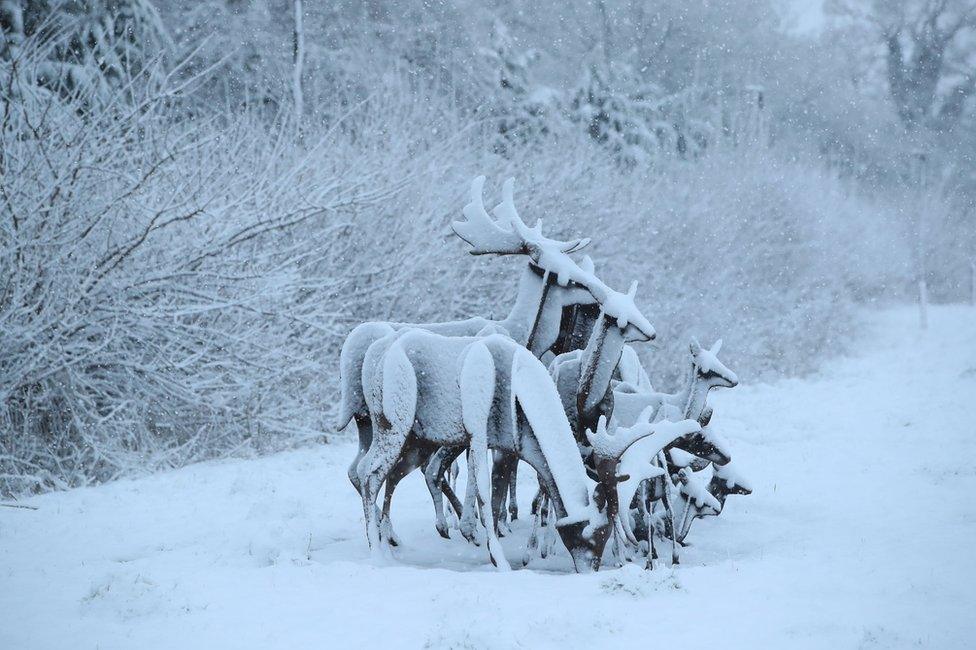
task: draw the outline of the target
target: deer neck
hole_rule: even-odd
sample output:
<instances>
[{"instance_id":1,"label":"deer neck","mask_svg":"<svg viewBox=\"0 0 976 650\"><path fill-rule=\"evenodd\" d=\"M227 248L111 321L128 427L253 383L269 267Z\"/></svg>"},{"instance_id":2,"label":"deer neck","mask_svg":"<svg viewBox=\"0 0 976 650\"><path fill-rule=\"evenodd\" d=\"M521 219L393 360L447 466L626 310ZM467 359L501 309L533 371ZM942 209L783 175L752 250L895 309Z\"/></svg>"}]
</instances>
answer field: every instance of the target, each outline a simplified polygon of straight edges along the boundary
<instances>
[{"instance_id":1,"label":"deer neck","mask_svg":"<svg viewBox=\"0 0 976 650\"><path fill-rule=\"evenodd\" d=\"M536 324L541 314L548 292L547 279L534 272L530 265L526 265L519 282L517 296L508 316L498 324L505 328L516 342L522 345L526 345L536 328Z\"/></svg>"},{"instance_id":2,"label":"deer neck","mask_svg":"<svg viewBox=\"0 0 976 650\"><path fill-rule=\"evenodd\" d=\"M697 420L703 411L706 405L708 393L711 387L699 374L697 366L693 364L689 374L685 389L681 392L679 402L683 407L683 416L688 419L693 419Z\"/></svg>"},{"instance_id":3,"label":"deer neck","mask_svg":"<svg viewBox=\"0 0 976 650\"><path fill-rule=\"evenodd\" d=\"M521 443L518 453L521 458L535 469L551 500L558 519L570 518L574 520L582 520L590 515L589 485L585 468L573 435L553 435L552 431L536 432L533 428L521 433Z\"/></svg>"},{"instance_id":4,"label":"deer neck","mask_svg":"<svg viewBox=\"0 0 976 650\"><path fill-rule=\"evenodd\" d=\"M595 326L582 356L579 385L577 392L577 405L579 420L582 423L597 417L595 410L609 390L614 370L619 362L625 342L621 331L601 315Z\"/></svg>"}]
</instances>

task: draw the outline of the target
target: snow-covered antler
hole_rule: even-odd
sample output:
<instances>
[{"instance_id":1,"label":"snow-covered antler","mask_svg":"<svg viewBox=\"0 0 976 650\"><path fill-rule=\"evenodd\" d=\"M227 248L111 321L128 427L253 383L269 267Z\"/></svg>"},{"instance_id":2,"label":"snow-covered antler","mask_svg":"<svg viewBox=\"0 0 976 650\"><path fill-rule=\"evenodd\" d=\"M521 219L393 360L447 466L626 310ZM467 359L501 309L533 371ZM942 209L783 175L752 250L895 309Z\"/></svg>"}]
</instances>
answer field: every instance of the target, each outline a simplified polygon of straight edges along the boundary
<instances>
[{"instance_id":1,"label":"snow-covered antler","mask_svg":"<svg viewBox=\"0 0 976 650\"><path fill-rule=\"evenodd\" d=\"M580 239L564 242L547 238L541 232L541 220L533 227L529 227L522 221L515 207L513 195L514 179L510 178L503 183L503 199L492 211L494 218L486 211L483 201L484 176L478 176L471 183L471 200L463 209L465 220L452 222L452 228L457 235L471 246L473 255L496 254L500 255L521 254L528 255L538 263L543 255L555 251L559 253L571 253L581 249L589 243L589 239Z\"/></svg>"},{"instance_id":2,"label":"snow-covered antler","mask_svg":"<svg viewBox=\"0 0 976 650\"><path fill-rule=\"evenodd\" d=\"M607 431L606 417L601 415L599 419L596 432L586 431L587 439L593 449L593 453L605 458L619 459L630 446L642 439L658 433L670 438L674 438L694 433L700 430L699 424L692 420L683 420L676 422L664 420L652 423L642 423L629 427L616 427L612 434Z\"/></svg>"},{"instance_id":3,"label":"snow-covered antler","mask_svg":"<svg viewBox=\"0 0 976 650\"><path fill-rule=\"evenodd\" d=\"M478 176L472 181L470 202L463 207L465 221L452 221L452 228L456 235L466 242L472 247L471 254L475 255L490 254L521 254L526 252L524 240L507 223L494 221L486 210L483 201L484 176Z\"/></svg>"}]
</instances>

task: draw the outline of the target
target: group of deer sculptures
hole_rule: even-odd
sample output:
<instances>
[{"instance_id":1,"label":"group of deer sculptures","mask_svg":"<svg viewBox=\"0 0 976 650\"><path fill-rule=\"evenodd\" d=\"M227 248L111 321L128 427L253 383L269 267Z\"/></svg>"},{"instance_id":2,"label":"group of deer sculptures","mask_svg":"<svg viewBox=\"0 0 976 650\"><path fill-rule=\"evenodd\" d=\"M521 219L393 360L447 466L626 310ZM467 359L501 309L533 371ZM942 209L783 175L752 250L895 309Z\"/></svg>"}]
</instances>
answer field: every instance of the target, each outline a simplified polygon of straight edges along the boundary
<instances>
[{"instance_id":1,"label":"group of deer sculptures","mask_svg":"<svg viewBox=\"0 0 976 650\"><path fill-rule=\"evenodd\" d=\"M547 555L557 533L579 572L599 569L609 539L617 562L644 556L649 569L656 557L655 538L670 541L673 564L695 518L720 514L728 494L750 494L749 483L734 470L726 442L708 426L712 412L706 401L711 388L736 386L736 375L717 359L721 341L708 350L692 340L690 372L683 388L675 394L656 393L630 344L653 340L656 331L635 305L636 281L627 293L615 292L597 277L588 256L577 262L571 257L590 240L558 241L544 237L540 224L529 228L515 210L512 179L503 184L503 199L489 214L482 201L484 176L473 180L470 200L452 229L478 255L521 255L528 258L509 317L499 320L479 318L430 324L370 322L357 326L345 340L340 356L341 396L339 427L356 422L360 448L347 473L362 500L368 544L375 554L399 543L389 519L391 499L401 478L421 467L434 504L437 532L448 538L444 496L458 516L460 533L478 545L483 535L491 562L501 569L510 567L497 538L517 516L515 480L519 460L532 466L540 489L533 502L533 527L523 564L536 552ZM467 450L467 486L462 505L448 481L455 459ZM376 504L381 486L386 485L381 509Z\"/></svg>"}]
</instances>

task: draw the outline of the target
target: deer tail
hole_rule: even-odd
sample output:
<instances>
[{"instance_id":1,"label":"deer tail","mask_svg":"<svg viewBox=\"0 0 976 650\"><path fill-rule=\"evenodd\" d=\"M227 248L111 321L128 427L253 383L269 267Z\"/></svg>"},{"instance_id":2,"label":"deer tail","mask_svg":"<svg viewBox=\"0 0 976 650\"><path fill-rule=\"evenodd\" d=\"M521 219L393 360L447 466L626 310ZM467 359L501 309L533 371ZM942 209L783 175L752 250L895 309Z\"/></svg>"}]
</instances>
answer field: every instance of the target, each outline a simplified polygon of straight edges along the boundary
<instances>
[{"instance_id":1,"label":"deer tail","mask_svg":"<svg viewBox=\"0 0 976 650\"><path fill-rule=\"evenodd\" d=\"M382 415L386 424L392 429L406 433L412 428L416 412L418 393L416 371L399 339L390 346L383 358L382 366L381 395Z\"/></svg>"}]
</instances>

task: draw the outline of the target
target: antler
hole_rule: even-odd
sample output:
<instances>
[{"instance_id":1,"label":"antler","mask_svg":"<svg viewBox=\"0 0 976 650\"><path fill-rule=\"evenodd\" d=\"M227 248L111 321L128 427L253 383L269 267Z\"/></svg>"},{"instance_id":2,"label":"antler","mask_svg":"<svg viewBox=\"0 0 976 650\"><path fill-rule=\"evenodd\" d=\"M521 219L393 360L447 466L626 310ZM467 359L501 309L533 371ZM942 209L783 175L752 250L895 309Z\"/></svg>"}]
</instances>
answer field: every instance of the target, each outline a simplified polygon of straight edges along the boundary
<instances>
[{"instance_id":1,"label":"antler","mask_svg":"<svg viewBox=\"0 0 976 650\"><path fill-rule=\"evenodd\" d=\"M478 176L472 181L470 202L462 209L466 221L455 221L451 223L454 233L472 247L471 254L475 255L492 254L522 254L527 252L525 240L502 223L496 222L486 211L482 198L485 176Z\"/></svg>"},{"instance_id":2,"label":"antler","mask_svg":"<svg viewBox=\"0 0 976 650\"><path fill-rule=\"evenodd\" d=\"M701 429L697 422L687 419L676 422L664 421L637 424L628 428L616 427L613 434L608 433L606 417L601 415L598 421L596 434L587 429L586 436L595 454L608 458L619 459L629 447L641 439L656 434L660 434L664 437L674 439L697 432Z\"/></svg>"},{"instance_id":3,"label":"antler","mask_svg":"<svg viewBox=\"0 0 976 650\"><path fill-rule=\"evenodd\" d=\"M486 211L482 198L485 176L479 176L472 181L470 202L462 209L466 220L452 222L452 228L457 235L472 246L473 255L492 254L529 254L537 264L546 251L554 248L561 253L572 253L586 246L590 240L585 238L564 242L547 238L542 233L542 221L538 221L535 227L528 227L518 214L514 204L514 178L508 178L503 185L503 200L492 210L495 220Z\"/></svg>"}]
</instances>

